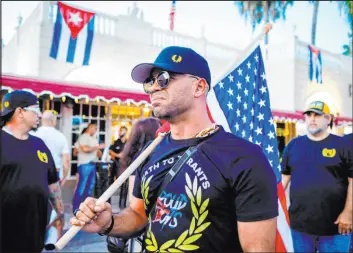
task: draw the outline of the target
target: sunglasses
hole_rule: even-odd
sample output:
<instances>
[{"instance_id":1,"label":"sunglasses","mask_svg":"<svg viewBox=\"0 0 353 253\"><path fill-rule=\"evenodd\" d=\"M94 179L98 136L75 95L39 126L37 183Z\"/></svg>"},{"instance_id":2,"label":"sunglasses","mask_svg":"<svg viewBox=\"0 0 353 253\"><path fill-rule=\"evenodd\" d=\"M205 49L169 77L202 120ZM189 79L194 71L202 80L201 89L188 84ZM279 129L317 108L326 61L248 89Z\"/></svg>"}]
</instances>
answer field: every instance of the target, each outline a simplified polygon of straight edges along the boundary
<instances>
[{"instance_id":1,"label":"sunglasses","mask_svg":"<svg viewBox=\"0 0 353 253\"><path fill-rule=\"evenodd\" d=\"M157 81L158 86L162 89L168 88L167 87L171 79L173 79L179 73L170 73L166 71L162 71L155 77L151 76L146 79L143 84L144 91L148 94L152 93L151 92L151 89L154 83ZM196 78L197 80L201 79L195 76L189 75L189 77ZM179 74L182 75L184 74Z\"/></svg>"},{"instance_id":2,"label":"sunglasses","mask_svg":"<svg viewBox=\"0 0 353 253\"><path fill-rule=\"evenodd\" d=\"M41 111L39 107L23 107L24 110L33 112L39 114L41 114Z\"/></svg>"}]
</instances>

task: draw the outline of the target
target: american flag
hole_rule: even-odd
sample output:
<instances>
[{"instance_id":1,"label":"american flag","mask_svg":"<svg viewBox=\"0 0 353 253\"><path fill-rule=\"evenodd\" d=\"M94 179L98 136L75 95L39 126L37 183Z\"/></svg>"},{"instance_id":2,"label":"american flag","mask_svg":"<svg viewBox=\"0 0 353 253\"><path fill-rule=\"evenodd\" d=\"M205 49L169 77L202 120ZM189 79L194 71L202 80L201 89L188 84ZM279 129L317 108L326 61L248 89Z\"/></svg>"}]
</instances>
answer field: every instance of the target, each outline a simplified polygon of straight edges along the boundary
<instances>
[{"instance_id":1,"label":"american flag","mask_svg":"<svg viewBox=\"0 0 353 253\"><path fill-rule=\"evenodd\" d=\"M208 107L215 122L219 123L228 131L236 135L260 146L267 157L271 165L276 176L279 201L279 212L277 229L276 252L293 252L293 248L289 225L289 220L284 190L281 183L281 178L278 146L276 132L270 105L269 92L267 84L265 69L260 46L257 46L255 50L239 65L232 71L224 76L221 81L214 86L208 97Z\"/></svg>"},{"instance_id":2,"label":"american flag","mask_svg":"<svg viewBox=\"0 0 353 253\"><path fill-rule=\"evenodd\" d=\"M176 8L176 1L172 1L171 11L169 15L170 26L170 30L173 31L174 29L174 20Z\"/></svg>"}]
</instances>

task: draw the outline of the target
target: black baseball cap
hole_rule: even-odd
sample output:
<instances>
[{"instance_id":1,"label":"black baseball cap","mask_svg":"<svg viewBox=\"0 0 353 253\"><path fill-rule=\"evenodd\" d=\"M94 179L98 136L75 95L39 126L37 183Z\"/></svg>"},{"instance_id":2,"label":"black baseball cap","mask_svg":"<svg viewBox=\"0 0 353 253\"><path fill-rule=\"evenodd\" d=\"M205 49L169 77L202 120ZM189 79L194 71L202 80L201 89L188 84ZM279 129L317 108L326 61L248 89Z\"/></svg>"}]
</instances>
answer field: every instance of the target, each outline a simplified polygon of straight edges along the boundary
<instances>
[{"instance_id":1,"label":"black baseball cap","mask_svg":"<svg viewBox=\"0 0 353 253\"><path fill-rule=\"evenodd\" d=\"M5 94L2 100L2 109L0 113L1 117L5 116L10 113L17 109L19 107L23 108L26 107L34 105L39 105L39 102L37 97L31 93L26 91L20 90L15 90L11 92L6 94Z\"/></svg>"},{"instance_id":2,"label":"black baseball cap","mask_svg":"<svg viewBox=\"0 0 353 253\"><path fill-rule=\"evenodd\" d=\"M189 74L203 78L206 80L209 86L211 85L211 75L209 67L207 60L192 49L184 47L176 46L170 46L162 50L153 63L143 63L139 64L133 68L131 75L133 80L138 83L143 83L150 75L151 70L157 67L162 69L168 71L184 74Z\"/></svg>"}]
</instances>

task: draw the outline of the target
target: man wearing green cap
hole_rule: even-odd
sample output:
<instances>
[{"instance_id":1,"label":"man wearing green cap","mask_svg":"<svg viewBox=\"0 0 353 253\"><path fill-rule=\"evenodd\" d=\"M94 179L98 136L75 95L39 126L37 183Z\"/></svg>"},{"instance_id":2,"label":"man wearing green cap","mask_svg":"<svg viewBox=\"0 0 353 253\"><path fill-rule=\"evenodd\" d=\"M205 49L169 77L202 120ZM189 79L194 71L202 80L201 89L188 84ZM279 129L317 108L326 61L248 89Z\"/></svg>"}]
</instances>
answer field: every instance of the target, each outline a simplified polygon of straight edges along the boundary
<instances>
[{"instance_id":1,"label":"man wearing green cap","mask_svg":"<svg viewBox=\"0 0 353 253\"><path fill-rule=\"evenodd\" d=\"M0 203L1 209L0 213L1 227L0 239L1 245L0 252L41 252L44 246L46 227L48 221L47 217L48 207L48 197L55 211L57 212L59 221L63 221L63 208L60 188L56 170L52 156L49 150L42 140L37 137L28 134L31 129L36 129L39 123L39 117L41 114L37 97L29 92L20 90L16 90L5 95L2 102L0 139L1 143L0 158L1 162L0 169Z\"/></svg>"},{"instance_id":2,"label":"man wearing green cap","mask_svg":"<svg viewBox=\"0 0 353 253\"><path fill-rule=\"evenodd\" d=\"M291 180L289 214L294 248L295 252L335 252L348 252L352 229L352 195L353 157L352 150L343 138L329 133L328 128L332 125L333 117L327 104L321 101L313 101L304 112L307 129L307 135L298 137L290 141L283 152L282 163L282 183L286 189Z\"/></svg>"}]
</instances>

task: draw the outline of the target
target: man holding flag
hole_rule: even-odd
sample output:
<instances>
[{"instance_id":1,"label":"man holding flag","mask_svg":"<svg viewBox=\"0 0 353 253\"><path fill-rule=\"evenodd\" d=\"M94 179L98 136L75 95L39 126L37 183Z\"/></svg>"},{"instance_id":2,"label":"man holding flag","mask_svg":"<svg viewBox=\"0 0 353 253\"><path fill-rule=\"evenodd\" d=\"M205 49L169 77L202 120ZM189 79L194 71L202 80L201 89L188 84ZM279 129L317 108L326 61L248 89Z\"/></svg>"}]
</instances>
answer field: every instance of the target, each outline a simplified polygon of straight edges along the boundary
<instances>
[{"instance_id":1,"label":"man holding flag","mask_svg":"<svg viewBox=\"0 0 353 253\"><path fill-rule=\"evenodd\" d=\"M153 63L141 63L132 70L132 78L137 82L143 84L145 92L150 94L154 115L159 118L167 120L170 124L170 131L137 171L133 195L130 206L116 215L112 215L112 208L108 202L95 206L96 199L88 198L80 205L80 209L71 220L71 225L84 225L83 230L107 235L128 236L146 227L145 244L147 252L165 251L174 252L184 251L203 252L207 251L228 252L274 252L276 244L276 230L278 211L278 205L276 177L270 163L278 163L275 156L266 157L260 146L266 144L267 154L277 151L273 145L258 136L264 134L266 129L261 124L264 119L264 114L268 112L269 101L264 99L257 101L267 90L266 83L261 82L265 77L260 50L254 51L244 63L227 77L230 83L227 94L240 97L220 106L226 112L233 110L227 117L235 122L234 133L240 133L250 141L245 140L225 131L223 126L214 124L209 116L207 108L207 95L210 89L211 74L206 60L190 48L172 46L164 49ZM239 82L234 76L236 72L245 75L243 84ZM246 84L251 81L252 93L246 94ZM245 66L254 73L251 77L245 74ZM240 107L249 112L239 116ZM218 85L220 90L225 87L223 81ZM217 100L224 101L225 92ZM243 133L249 126L253 132ZM255 133L258 137L252 139L248 136ZM275 138L272 133L270 139Z\"/></svg>"}]
</instances>

